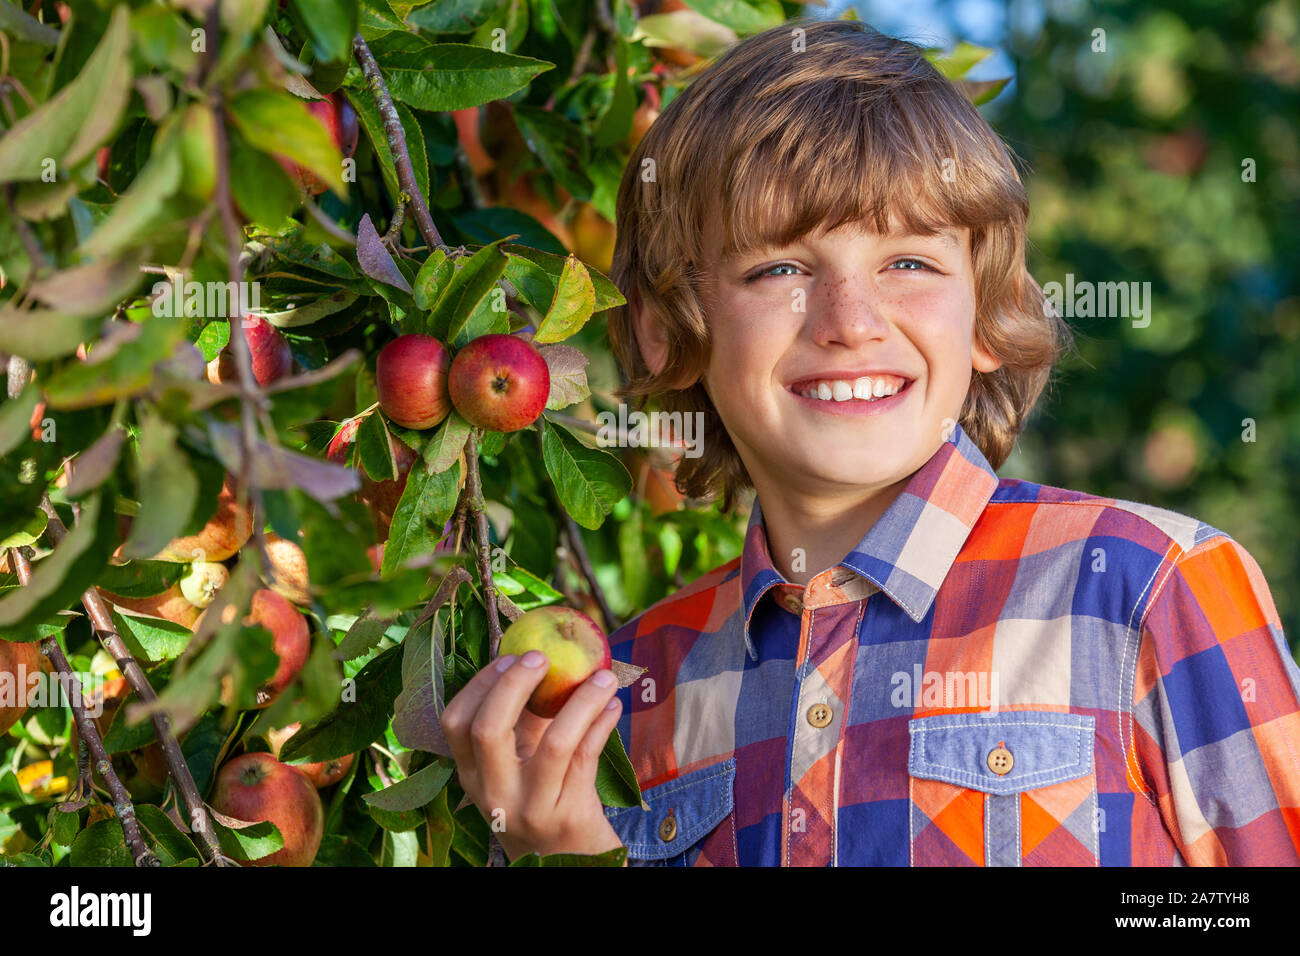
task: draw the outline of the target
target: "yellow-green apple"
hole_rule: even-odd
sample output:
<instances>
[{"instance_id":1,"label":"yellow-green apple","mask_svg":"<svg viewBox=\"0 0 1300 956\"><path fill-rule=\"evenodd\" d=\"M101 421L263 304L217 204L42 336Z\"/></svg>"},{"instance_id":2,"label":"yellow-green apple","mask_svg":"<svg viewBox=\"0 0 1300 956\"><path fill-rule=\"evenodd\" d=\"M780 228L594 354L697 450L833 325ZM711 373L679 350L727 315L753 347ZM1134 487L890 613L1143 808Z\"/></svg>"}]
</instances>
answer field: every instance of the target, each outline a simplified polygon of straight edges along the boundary
<instances>
[{"instance_id":1,"label":"yellow-green apple","mask_svg":"<svg viewBox=\"0 0 1300 956\"><path fill-rule=\"evenodd\" d=\"M4 734L21 719L26 711L28 677L42 672L42 655L37 642L12 642L0 640L0 734Z\"/></svg>"},{"instance_id":2,"label":"yellow-green apple","mask_svg":"<svg viewBox=\"0 0 1300 956\"><path fill-rule=\"evenodd\" d=\"M546 675L530 697L526 706L529 711L543 718L554 717L579 685L597 671L611 667L611 653L605 634L596 622L581 612L570 608L553 606L530 610L513 622L503 635L499 647L499 655L515 654L521 656L529 650L537 650L546 655L549 665Z\"/></svg>"},{"instance_id":3,"label":"yellow-green apple","mask_svg":"<svg viewBox=\"0 0 1300 956\"><path fill-rule=\"evenodd\" d=\"M451 410L447 380L450 356L446 346L436 338L421 334L406 334L396 338L380 351L376 364L376 387L380 407L388 418L399 425L414 429L428 429L442 421Z\"/></svg>"},{"instance_id":4,"label":"yellow-green apple","mask_svg":"<svg viewBox=\"0 0 1300 956\"><path fill-rule=\"evenodd\" d=\"M219 771L210 801L211 806L224 815L248 822L270 821L275 824L284 840L283 847L270 855L244 865L310 867L320 846L324 828L324 810L316 790L304 776L268 753L247 753L226 763Z\"/></svg>"},{"instance_id":5,"label":"yellow-green apple","mask_svg":"<svg viewBox=\"0 0 1300 956\"><path fill-rule=\"evenodd\" d=\"M533 345L515 335L495 333L481 336L471 341L455 355L448 376L448 387L454 407L471 424L491 431L512 432L529 426L540 416L545 407L550 388L549 370L545 360Z\"/></svg>"},{"instance_id":6,"label":"yellow-green apple","mask_svg":"<svg viewBox=\"0 0 1300 956\"><path fill-rule=\"evenodd\" d=\"M299 544L269 532L266 536L266 548L271 566L269 571L271 588L295 604L306 605L310 602L308 569L305 554Z\"/></svg>"},{"instance_id":7,"label":"yellow-green apple","mask_svg":"<svg viewBox=\"0 0 1300 956\"><path fill-rule=\"evenodd\" d=\"M292 354L289 346L282 334L261 315L251 313L241 317L241 329L250 352L253 375L259 385L265 386L289 374L292 369ZM207 379L214 384L234 383L238 381L237 365L231 346L227 345L207 366Z\"/></svg>"},{"instance_id":8,"label":"yellow-green apple","mask_svg":"<svg viewBox=\"0 0 1300 956\"><path fill-rule=\"evenodd\" d=\"M233 557L252 535L253 521L251 513L237 501L232 477L228 474L218 498L217 511L198 534L174 539L157 555L155 559L182 562L204 561L217 562Z\"/></svg>"},{"instance_id":9,"label":"yellow-green apple","mask_svg":"<svg viewBox=\"0 0 1300 956\"><path fill-rule=\"evenodd\" d=\"M208 561L197 561L192 565L190 570L178 583L182 593L188 602L199 609L208 607L213 601L217 593L229 581L229 572L225 565Z\"/></svg>"},{"instance_id":10,"label":"yellow-green apple","mask_svg":"<svg viewBox=\"0 0 1300 956\"><path fill-rule=\"evenodd\" d=\"M318 789L323 789L336 783L344 777L354 762L354 754L348 754L342 757L326 761L296 764L288 764L303 774ZM284 743L299 731L301 724L296 722L284 727L270 730L266 736L272 752L278 759Z\"/></svg>"}]
</instances>

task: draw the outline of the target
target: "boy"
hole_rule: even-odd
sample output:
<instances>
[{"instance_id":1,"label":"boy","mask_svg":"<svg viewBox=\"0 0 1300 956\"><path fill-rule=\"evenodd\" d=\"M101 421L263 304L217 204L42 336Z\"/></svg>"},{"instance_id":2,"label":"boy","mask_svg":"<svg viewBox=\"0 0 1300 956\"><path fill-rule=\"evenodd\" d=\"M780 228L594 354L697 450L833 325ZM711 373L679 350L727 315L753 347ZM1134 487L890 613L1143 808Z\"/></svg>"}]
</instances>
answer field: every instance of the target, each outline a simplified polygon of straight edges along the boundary
<instances>
[{"instance_id":1,"label":"boy","mask_svg":"<svg viewBox=\"0 0 1300 956\"><path fill-rule=\"evenodd\" d=\"M483 811L504 810L506 852L595 852L625 844L633 865L1119 865L1294 864L1300 861L1300 678L1260 568L1226 533L1175 512L996 476L1070 336L1025 269L1026 195L1004 146L965 97L912 47L851 21L793 21L739 43L671 103L634 152L620 190L613 278L629 299L611 318L612 345L630 380L621 396L658 396L665 410L704 415L703 455L680 460L676 481L690 497L756 491L742 554L638 615L610 635L614 658L647 668L639 680L616 693L607 671L590 679L552 723L520 711L544 669L528 658L487 667L449 705L443 719L467 791ZM593 783L599 748L616 721L649 808L600 809Z\"/></svg>"}]
</instances>

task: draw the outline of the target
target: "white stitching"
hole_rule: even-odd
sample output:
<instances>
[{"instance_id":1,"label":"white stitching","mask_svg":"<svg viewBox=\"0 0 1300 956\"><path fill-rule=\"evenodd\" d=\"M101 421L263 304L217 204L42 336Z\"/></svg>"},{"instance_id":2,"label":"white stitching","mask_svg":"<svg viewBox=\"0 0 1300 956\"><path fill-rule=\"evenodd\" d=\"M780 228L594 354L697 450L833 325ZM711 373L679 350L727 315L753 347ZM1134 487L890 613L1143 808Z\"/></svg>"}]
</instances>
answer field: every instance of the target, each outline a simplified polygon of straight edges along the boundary
<instances>
[{"instance_id":1,"label":"white stitching","mask_svg":"<svg viewBox=\"0 0 1300 956\"><path fill-rule=\"evenodd\" d=\"M1133 660L1133 677L1131 686L1135 689L1136 680L1135 675L1142 639L1140 626L1167 580L1177 566L1178 560L1174 560L1160 584L1153 592L1139 623L1139 629L1135 630L1133 620L1139 608L1143 607L1143 597L1151 587L1160 568L1169 558L1174 549L1179 547L1176 542L1172 542L1136 600L1128 626L1129 635L1121 663L1121 677L1118 690L1117 713L1123 761L1126 768L1126 777L1148 801L1152 806L1156 806L1154 795L1144 779L1134 779L1133 768L1128 759L1129 745L1134 738L1132 725L1135 703L1132 699L1124 706L1123 693L1125 685L1129 683L1125 677L1130 647L1134 647ZM1135 749L1133 765L1139 763ZM1127 724L1128 738L1124 737ZM1139 766L1138 774L1141 778L1141 770Z\"/></svg>"},{"instance_id":2,"label":"white stitching","mask_svg":"<svg viewBox=\"0 0 1300 956\"><path fill-rule=\"evenodd\" d=\"M1060 767L1037 771L1014 781L1020 786L1010 790L984 791L997 793L1015 792L1032 787L1044 786L1083 776L1088 769L1069 775L1082 764L1082 744L1084 735L1093 732L1086 724L1081 726L1041 721L1008 721L1007 725L1013 727L1048 726L1072 731L1075 738L1076 751L1074 763ZM925 746L924 737L927 730L925 724L919 724L916 731L918 739L917 757L924 767L914 769L909 766L909 773L917 776L917 770L929 768L950 771L959 778L988 786L991 782L984 777L965 769L932 762L924 758ZM982 729L994 727L986 722L979 724L956 723L943 729L972 726L978 726ZM921 779L942 779L922 776ZM976 786L972 788L983 790L982 786Z\"/></svg>"}]
</instances>

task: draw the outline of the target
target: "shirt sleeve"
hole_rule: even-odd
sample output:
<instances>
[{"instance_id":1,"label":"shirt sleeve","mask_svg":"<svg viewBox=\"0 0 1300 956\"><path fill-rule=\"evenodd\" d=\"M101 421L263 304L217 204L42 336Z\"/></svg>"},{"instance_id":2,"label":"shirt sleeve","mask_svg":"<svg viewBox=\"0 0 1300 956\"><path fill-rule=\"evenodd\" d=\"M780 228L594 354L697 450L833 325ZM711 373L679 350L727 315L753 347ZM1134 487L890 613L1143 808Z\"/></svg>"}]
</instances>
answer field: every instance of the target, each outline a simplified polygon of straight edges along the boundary
<instances>
[{"instance_id":1,"label":"shirt sleeve","mask_svg":"<svg viewBox=\"0 0 1300 956\"><path fill-rule=\"evenodd\" d=\"M1154 800L1185 861L1191 865L1300 865L1300 670L1289 648L1268 585L1256 561L1239 543L1220 533L1184 552L1163 580L1144 614L1134 684L1134 748L1141 782Z\"/></svg>"}]
</instances>

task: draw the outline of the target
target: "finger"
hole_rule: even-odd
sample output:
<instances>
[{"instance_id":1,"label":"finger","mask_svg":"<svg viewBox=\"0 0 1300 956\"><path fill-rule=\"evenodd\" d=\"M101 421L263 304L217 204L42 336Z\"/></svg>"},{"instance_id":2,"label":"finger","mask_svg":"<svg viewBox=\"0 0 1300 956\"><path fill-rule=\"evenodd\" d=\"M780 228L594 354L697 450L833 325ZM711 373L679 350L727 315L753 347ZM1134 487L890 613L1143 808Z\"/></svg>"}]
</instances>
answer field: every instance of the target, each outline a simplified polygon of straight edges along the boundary
<instances>
[{"instance_id":1,"label":"finger","mask_svg":"<svg viewBox=\"0 0 1300 956\"><path fill-rule=\"evenodd\" d=\"M565 777L574 753L588 729L617 689L617 682L611 670L605 669L595 673L576 687L539 742L534 756L528 761L525 773L529 790L544 806L553 807L559 800Z\"/></svg>"},{"instance_id":2,"label":"finger","mask_svg":"<svg viewBox=\"0 0 1300 956\"><path fill-rule=\"evenodd\" d=\"M517 750L516 726L519 722L526 702L547 673L548 665L546 655L532 649L513 663L496 680L483 699L470 725L469 736L476 768L485 790L501 793L515 793L519 780L521 762Z\"/></svg>"},{"instance_id":3,"label":"finger","mask_svg":"<svg viewBox=\"0 0 1300 956\"><path fill-rule=\"evenodd\" d=\"M615 693L608 705L599 712L576 748L562 787L561 800L571 797L578 799L589 797L594 788L599 758L622 713L622 702Z\"/></svg>"},{"instance_id":4,"label":"finger","mask_svg":"<svg viewBox=\"0 0 1300 956\"><path fill-rule=\"evenodd\" d=\"M475 674L447 704L440 718L440 724L444 735L451 749L458 768L462 774L475 775L476 769L472 743L470 739L470 729L484 699L503 674L517 659L516 655L502 655Z\"/></svg>"}]
</instances>

